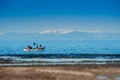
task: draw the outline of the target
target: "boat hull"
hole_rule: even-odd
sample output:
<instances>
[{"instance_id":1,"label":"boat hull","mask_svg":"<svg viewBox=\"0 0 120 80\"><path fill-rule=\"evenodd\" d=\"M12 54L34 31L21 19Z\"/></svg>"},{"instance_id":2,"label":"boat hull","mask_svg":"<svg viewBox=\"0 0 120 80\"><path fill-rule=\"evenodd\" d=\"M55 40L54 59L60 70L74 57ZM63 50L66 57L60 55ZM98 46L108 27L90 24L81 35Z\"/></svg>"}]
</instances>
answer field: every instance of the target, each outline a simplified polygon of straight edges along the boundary
<instances>
[{"instance_id":1,"label":"boat hull","mask_svg":"<svg viewBox=\"0 0 120 80\"><path fill-rule=\"evenodd\" d=\"M23 51L43 51L45 49L43 48L34 48L32 49L24 48Z\"/></svg>"}]
</instances>

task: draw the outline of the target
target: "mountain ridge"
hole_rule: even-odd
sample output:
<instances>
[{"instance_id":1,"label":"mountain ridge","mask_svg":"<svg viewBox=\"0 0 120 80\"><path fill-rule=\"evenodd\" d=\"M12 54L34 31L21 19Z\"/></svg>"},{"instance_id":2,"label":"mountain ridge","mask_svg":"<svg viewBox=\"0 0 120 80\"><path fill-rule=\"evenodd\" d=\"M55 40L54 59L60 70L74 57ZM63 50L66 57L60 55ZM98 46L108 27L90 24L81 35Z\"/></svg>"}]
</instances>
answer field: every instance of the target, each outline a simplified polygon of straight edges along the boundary
<instances>
[{"instance_id":1,"label":"mountain ridge","mask_svg":"<svg viewBox=\"0 0 120 80\"><path fill-rule=\"evenodd\" d=\"M93 32L84 32L80 31L82 32L78 31L72 31L68 33L51 32L47 33L42 34L44 33L40 34L42 33L36 33L38 32L34 33L17 33L13 32L5 33L0 35L0 40L120 40L120 33L107 33Z\"/></svg>"}]
</instances>

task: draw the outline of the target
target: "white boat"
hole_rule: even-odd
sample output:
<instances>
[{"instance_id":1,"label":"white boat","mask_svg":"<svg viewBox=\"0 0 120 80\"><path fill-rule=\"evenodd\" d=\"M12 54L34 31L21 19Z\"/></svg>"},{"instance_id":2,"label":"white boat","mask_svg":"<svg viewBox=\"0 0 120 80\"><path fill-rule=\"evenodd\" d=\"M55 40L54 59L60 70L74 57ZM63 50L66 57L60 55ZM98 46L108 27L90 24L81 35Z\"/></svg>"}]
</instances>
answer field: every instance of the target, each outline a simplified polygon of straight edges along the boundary
<instances>
[{"instance_id":1,"label":"white boat","mask_svg":"<svg viewBox=\"0 0 120 80\"><path fill-rule=\"evenodd\" d=\"M33 49L24 48L23 51L44 51L45 47L41 48L31 48Z\"/></svg>"}]
</instances>

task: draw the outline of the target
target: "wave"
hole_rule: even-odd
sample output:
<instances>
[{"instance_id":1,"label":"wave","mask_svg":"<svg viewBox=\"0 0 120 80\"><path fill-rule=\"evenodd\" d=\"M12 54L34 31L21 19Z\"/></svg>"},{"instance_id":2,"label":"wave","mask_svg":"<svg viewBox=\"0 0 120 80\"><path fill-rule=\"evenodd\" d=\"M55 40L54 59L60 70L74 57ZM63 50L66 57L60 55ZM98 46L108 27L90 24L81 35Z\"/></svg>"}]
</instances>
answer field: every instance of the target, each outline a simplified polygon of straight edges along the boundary
<instances>
[{"instance_id":1,"label":"wave","mask_svg":"<svg viewBox=\"0 0 120 80\"><path fill-rule=\"evenodd\" d=\"M100 58L104 59L102 58L108 59L112 59L110 58L115 59L113 58L117 59L115 58L120 58L120 54L86 54L88 53L84 54L80 53L82 54L63 54L65 53L61 54L63 53L59 54L36 54L30 53L32 54L6 54L0 55L0 57L6 57L4 56L14 57L27 58L91 58L92 59L96 58Z\"/></svg>"},{"instance_id":2,"label":"wave","mask_svg":"<svg viewBox=\"0 0 120 80\"><path fill-rule=\"evenodd\" d=\"M29 55L31 54L27 55L26 54L24 55L14 55L0 56L0 62L7 63L18 63L16 64L20 63L19 64L23 63L27 63L40 64L47 64L45 65L50 64L54 64L52 65L57 64L120 64L119 61L120 63L120 54L108 54L110 55L104 54L78 54L80 55L76 54L78 55L72 54L68 54L70 55L66 54L66 55L64 54L60 55L62 54L56 54L58 55L54 54L41 54Z\"/></svg>"}]
</instances>

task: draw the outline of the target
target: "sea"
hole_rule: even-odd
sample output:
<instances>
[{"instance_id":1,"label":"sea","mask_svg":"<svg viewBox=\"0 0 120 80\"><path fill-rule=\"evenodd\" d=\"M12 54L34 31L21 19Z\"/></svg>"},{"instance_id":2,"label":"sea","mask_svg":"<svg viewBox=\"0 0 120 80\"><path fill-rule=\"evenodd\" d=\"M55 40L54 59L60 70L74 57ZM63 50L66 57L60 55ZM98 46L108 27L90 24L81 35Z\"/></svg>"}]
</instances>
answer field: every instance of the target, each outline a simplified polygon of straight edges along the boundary
<instances>
[{"instance_id":1,"label":"sea","mask_svg":"<svg viewBox=\"0 0 120 80\"><path fill-rule=\"evenodd\" d=\"M104 64L120 64L120 40L46 40L40 41L42 40L34 41L13 41L0 40L0 66L7 65L69 65L86 64L95 64L99 65ZM23 49L27 47L28 44L34 48L36 47L35 43L39 45L41 45L46 48L42 51L23 51Z\"/></svg>"}]
</instances>

